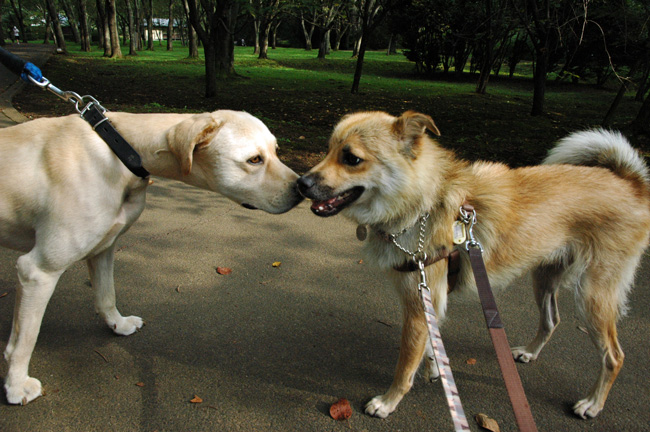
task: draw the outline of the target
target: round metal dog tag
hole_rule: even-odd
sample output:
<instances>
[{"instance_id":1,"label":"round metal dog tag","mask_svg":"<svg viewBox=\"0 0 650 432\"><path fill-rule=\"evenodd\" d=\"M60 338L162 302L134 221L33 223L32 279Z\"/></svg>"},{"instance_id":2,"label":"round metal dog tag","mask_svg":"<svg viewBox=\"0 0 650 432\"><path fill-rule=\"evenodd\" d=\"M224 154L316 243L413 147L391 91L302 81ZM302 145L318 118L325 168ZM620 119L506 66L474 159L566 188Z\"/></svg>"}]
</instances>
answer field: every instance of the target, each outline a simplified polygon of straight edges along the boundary
<instances>
[{"instance_id":1,"label":"round metal dog tag","mask_svg":"<svg viewBox=\"0 0 650 432\"><path fill-rule=\"evenodd\" d=\"M367 226L365 225L358 225L356 231L356 236L359 241L364 241L367 237L368 232L367 230Z\"/></svg>"}]
</instances>

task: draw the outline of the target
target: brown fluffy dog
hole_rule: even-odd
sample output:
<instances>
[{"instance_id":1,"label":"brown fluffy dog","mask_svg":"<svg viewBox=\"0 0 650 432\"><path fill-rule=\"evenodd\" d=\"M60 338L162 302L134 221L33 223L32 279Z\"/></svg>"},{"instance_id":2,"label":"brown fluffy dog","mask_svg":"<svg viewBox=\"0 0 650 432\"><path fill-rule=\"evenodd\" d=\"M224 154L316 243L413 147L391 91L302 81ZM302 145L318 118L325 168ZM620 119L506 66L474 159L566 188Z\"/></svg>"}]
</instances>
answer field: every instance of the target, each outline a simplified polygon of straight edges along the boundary
<instances>
[{"instance_id":1,"label":"brown fluffy dog","mask_svg":"<svg viewBox=\"0 0 650 432\"><path fill-rule=\"evenodd\" d=\"M468 163L458 159L427 136L426 129L439 136L439 131L429 116L409 111L397 118L382 112L363 112L344 117L334 129L326 158L298 181L300 192L312 201L312 211L319 216L331 216L341 211L359 224L370 225L370 234L365 248L370 262L389 273L401 298L404 318L401 347L394 381L386 394L373 398L366 406L366 413L380 417L388 417L412 386L414 374L424 356L426 377L430 379L439 376L427 338L427 328L417 289L418 274L395 271L394 267L402 265L410 257L386 240L386 233L401 233L399 243L414 251L418 241L418 220L425 213L431 214L426 226L425 252L432 256L443 248L453 249L452 225L458 217L461 204L467 200L476 210L479 222L474 231L483 248L488 274L493 286L503 286L527 271L532 271L534 293L540 312L539 330L529 345L512 349L514 358L526 363L536 358L559 322L556 298L559 287L565 286L575 291L579 310L602 361L600 372L590 393L574 405L575 414L582 417L594 417L602 409L609 391L623 363L624 356L617 339L616 322L625 312L626 298L632 284L635 270L648 243L650 228L650 196L648 171L643 161L620 134L599 130L576 133L564 139L553 149L543 165L517 169L494 163ZM447 300L447 266L439 262L426 268L435 308L440 319L444 317ZM458 286L475 289L468 260L464 255Z\"/></svg>"}]
</instances>

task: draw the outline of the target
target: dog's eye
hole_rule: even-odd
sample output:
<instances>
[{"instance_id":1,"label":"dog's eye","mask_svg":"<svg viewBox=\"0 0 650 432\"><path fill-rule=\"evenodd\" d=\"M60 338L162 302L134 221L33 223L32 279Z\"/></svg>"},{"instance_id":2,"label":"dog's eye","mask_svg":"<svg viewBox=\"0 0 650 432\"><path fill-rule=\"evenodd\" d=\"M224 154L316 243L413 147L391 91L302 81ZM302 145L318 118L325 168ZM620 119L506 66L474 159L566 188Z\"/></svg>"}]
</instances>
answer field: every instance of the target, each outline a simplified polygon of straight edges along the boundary
<instances>
[{"instance_id":1,"label":"dog's eye","mask_svg":"<svg viewBox=\"0 0 650 432\"><path fill-rule=\"evenodd\" d=\"M262 157L258 155L251 158L247 161L250 164L255 165L259 165L263 163L263 161Z\"/></svg>"},{"instance_id":2,"label":"dog's eye","mask_svg":"<svg viewBox=\"0 0 650 432\"><path fill-rule=\"evenodd\" d=\"M350 152L344 152L343 154L342 161L345 165L352 166L356 166L360 164L363 160L352 153Z\"/></svg>"}]
</instances>

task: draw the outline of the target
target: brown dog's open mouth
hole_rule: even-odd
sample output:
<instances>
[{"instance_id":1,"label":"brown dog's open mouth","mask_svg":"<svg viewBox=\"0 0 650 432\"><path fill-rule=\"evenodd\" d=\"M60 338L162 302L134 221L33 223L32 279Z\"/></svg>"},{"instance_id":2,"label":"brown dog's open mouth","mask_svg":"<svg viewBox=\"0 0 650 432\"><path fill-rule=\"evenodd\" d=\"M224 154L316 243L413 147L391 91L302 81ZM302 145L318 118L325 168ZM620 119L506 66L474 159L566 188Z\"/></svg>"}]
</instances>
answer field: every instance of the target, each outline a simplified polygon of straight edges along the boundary
<instances>
[{"instance_id":1,"label":"brown dog's open mouth","mask_svg":"<svg viewBox=\"0 0 650 432\"><path fill-rule=\"evenodd\" d=\"M358 186L344 192L341 194L329 199L321 201L313 200L311 207L312 212L317 215L323 217L334 216L361 196L365 189L363 186Z\"/></svg>"}]
</instances>

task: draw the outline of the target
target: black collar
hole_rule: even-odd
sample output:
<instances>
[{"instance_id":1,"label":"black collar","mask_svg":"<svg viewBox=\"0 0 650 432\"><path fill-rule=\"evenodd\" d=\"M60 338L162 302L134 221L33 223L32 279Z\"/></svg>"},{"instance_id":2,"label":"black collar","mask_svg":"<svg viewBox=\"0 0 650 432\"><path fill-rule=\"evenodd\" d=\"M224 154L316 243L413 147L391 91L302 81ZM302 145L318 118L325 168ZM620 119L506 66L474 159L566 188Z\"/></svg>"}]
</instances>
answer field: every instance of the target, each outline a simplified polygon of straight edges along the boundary
<instances>
[{"instance_id":1,"label":"black collar","mask_svg":"<svg viewBox=\"0 0 650 432\"><path fill-rule=\"evenodd\" d=\"M91 125L93 129L108 145L115 154L130 171L137 176L144 178L149 177L150 173L142 166L141 157L117 131L104 114L104 111L99 109L96 103L89 103L81 113L81 116Z\"/></svg>"}]
</instances>

